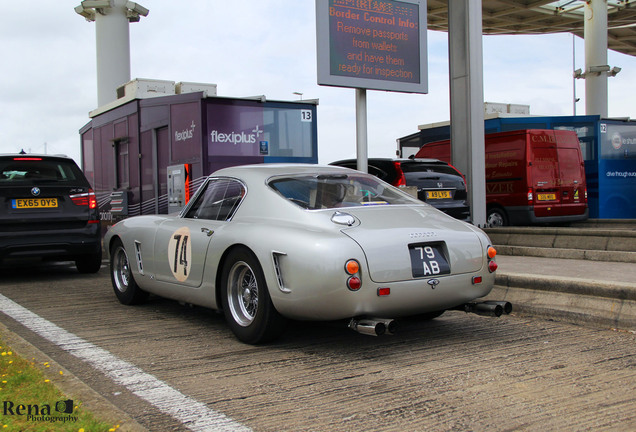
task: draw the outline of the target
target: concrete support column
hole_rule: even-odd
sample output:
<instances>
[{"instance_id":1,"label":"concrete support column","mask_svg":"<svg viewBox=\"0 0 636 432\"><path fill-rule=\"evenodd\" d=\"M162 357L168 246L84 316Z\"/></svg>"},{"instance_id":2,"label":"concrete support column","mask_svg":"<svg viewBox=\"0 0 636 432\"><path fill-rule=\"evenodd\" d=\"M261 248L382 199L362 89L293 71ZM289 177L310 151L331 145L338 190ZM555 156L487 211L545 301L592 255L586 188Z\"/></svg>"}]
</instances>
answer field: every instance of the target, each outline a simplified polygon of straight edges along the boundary
<instances>
[{"instance_id":1,"label":"concrete support column","mask_svg":"<svg viewBox=\"0 0 636 432\"><path fill-rule=\"evenodd\" d=\"M129 25L126 6L127 0L113 0L113 7L100 9L95 15L97 54L97 72L98 106L102 106L117 99L116 88L131 80Z\"/></svg>"},{"instance_id":2,"label":"concrete support column","mask_svg":"<svg viewBox=\"0 0 636 432\"><path fill-rule=\"evenodd\" d=\"M482 30L482 0L448 0L450 79L450 114L451 124L452 162L466 177L473 224L484 227L486 223L485 149L484 124Z\"/></svg>"},{"instance_id":3,"label":"concrete support column","mask_svg":"<svg viewBox=\"0 0 636 432\"><path fill-rule=\"evenodd\" d=\"M130 49L129 22L138 22L141 16L148 16L149 10L134 2L127 0L83 0L80 5L74 8L75 12L90 22L95 21L96 25L96 55L98 102L99 107L117 99L117 88L129 81L131 76L130 68Z\"/></svg>"},{"instance_id":4,"label":"concrete support column","mask_svg":"<svg viewBox=\"0 0 636 432\"><path fill-rule=\"evenodd\" d=\"M356 91L356 131L357 153L357 170L367 173L368 171L368 149L367 126L367 100L366 89L357 88Z\"/></svg>"},{"instance_id":5,"label":"concrete support column","mask_svg":"<svg viewBox=\"0 0 636 432\"><path fill-rule=\"evenodd\" d=\"M608 33L607 0L587 0L585 6L584 38L585 42L585 79L586 101L586 114L608 117L608 89L607 74L609 70L607 53L608 41Z\"/></svg>"}]
</instances>

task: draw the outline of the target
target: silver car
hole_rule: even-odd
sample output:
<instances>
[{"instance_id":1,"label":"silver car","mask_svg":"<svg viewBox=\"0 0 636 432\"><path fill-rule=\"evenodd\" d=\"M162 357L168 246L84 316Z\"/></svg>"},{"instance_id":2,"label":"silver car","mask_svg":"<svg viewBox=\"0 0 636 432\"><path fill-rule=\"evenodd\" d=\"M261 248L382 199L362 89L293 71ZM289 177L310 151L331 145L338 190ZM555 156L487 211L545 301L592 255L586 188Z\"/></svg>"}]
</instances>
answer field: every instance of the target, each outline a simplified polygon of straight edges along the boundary
<instances>
[{"instance_id":1,"label":"silver car","mask_svg":"<svg viewBox=\"0 0 636 432\"><path fill-rule=\"evenodd\" d=\"M473 302L491 291L495 278L495 252L487 235L478 228L450 217L371 175L341 167L291 164L265 164L222 169L209 177L180 214L137 216L119 222L108 231L104 243L110 254L110 273L115 293L122 304L142 303L149 293L191 304L222 310L233 333L243 342L255 344L272 340L282 333L287 319L306 320L346 320L352 329L369 334L392 333L395 329L394 318L415 315L431 318L450 308L495 315L510 311L509 305Z\"/></svg>"}]
</instances>

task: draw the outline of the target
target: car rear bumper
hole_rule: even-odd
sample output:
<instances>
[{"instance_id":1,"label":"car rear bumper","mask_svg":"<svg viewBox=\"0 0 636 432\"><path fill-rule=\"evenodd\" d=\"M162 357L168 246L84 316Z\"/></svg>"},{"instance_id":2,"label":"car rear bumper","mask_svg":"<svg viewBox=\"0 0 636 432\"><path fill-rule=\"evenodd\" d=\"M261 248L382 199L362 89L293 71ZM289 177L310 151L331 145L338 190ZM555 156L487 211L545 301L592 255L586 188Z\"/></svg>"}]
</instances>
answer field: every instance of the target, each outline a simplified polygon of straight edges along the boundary
<instances>
[{"instance_id":1,"label":"car rear bumper","mask_svg":"<svg viewBox=\"0 0 636 432\"><path fill-rule=\"evenodd\" d=\"M101 247L101 232L99 224L87 224L85 228L78 230L57 230L53 232L42 230L11 232L0 232L0 258L18 258L35 257L59 259L75 259L83 256L100 253Z\"/></svg>"},{"instance_id":2,"label":"car rear bumper","mask_svg":"<svg viewBox=\"0 0 636 432\"><path fill-rule=\"evenodd\" d=\"M487 295L494 285L495 274L482 271L436 278L439 284L429 284L426 279L379 284L368 280L363 281L362 288L356 292L341 289L331 290L319 287L311 287L303 293L293 289L291 293L275 296L275 305L278 311L289 318L303 320L336 320L364 316L390 318L396 318L449 309L466 303ZM379 288L390 288L390 295L379 296ZM473 283L473 276L482 276L482 282L477 284ZM328 294L320 297L315 296L317 290Z\"/></svg>"}]
</instances>

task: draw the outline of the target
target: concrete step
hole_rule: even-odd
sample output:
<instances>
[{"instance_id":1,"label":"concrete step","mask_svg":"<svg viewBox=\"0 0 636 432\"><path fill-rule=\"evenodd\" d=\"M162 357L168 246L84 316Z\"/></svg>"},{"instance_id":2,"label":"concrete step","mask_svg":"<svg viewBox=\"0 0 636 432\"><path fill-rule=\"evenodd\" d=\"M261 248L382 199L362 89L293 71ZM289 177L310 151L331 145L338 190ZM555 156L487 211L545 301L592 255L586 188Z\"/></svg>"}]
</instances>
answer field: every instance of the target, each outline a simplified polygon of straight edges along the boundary
<instances>
[{"instance_id":1,"label":"concrete step","mask_svg":"<svg viewBox=\"0 0 636 432\"><path fill-rule=\"evenodd\" d=\"M525 274L502 274L498 275L495 286L485 300L504 300L513 303L513 312L521 316L534 316L581 325L636 331L636 284L629 286L619 286L609 283L598 283L569 278L555 278Z\"/></svg>"},{"instance_id":2,"label":"concrete step","mask_svg":"<svg viewBox=\"0 0 636 432\"><path fill-rule=\"evenodd\" d=\"M498 252L497 260L499 267L494 288L486 299L511 301L515 313L580 324L631 331L636 332L636 244L636 220L591 220L565 227L508 227L490 228L486 230Z\"/></svg>"},{"instance_id":3,"label":"concrete step","mask_svg":"<svg viewBox=\"0 0 636 432\"><path fill-rule=\"evenodd\" d=\"M620 223L610 224L598 222L576 227L507 227L489 228L485 230L500 254L504 255L527 256L589 260L595 261L636 263L636 222L623 221Z\"/></svg>"},{"instance_id":4,"label":"concrete step","mask_svg":"<svg viewBox=\"0 0 636 432\"><path fill-rule=\"evenodd\" d=\"M636 230L636 219L590 219L580 222L572 222L567 226L578 228L589 228L612 229L619 229Z\"/></svg>"},{"instance_id":5,"label":"concrete step","mask_svg":"<svg viewBox=\"0 0 636 432\"><path fill-rule=\"evenodd\" d=\"M528 316L533 316L591 326L636 331L636 266L628 263L618 262L601 263L579 260L530 257L498 256L497 261L500 266L498 270L494 290L484 299L489 300L505 300L513 303L513 313Z\"/></svg>"},{"instance_id":6,"label":"concrete step","mask_svg":"<svg viewBox=\"0 0 636 432\"><path fill-rule=\"evenodd\" d=\"M499 255L539 257L550 258L584 260L608 262L636 263L636 252L593 250L562 248L545 248L521 246L500 245L495 242L495 247Z\"/></svg>"}]
</instances>

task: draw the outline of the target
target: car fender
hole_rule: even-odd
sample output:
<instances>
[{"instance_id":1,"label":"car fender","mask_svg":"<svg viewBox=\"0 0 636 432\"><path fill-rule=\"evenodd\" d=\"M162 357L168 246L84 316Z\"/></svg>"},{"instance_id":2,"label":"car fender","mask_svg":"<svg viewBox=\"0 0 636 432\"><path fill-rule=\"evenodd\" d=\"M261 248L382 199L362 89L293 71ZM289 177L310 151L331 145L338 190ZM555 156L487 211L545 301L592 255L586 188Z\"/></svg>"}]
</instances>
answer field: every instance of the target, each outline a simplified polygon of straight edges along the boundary
<instances>
[{"instance_id":1,"label":"car fender","mask_svg":"<svg viewBox=\"0 0 636 432\"><path fill-rule=\"evenodd\" d=\"M235 247L245 247L254 253L262 267L272 302L279 313L289 316L296 305L306 302L320 302L331 301L326 299L347 290L346 283L349 276L344 269L346 260L353 258L364 264L364 254L360 247L337 228L308 230L305 226L291 226L285 223L271 223L264 229L248 222L232 222L232 230L221 230L215 244L211 243L206 270L205 283L215 282L218 303L221 290L220 282L223 263L230 250Z\"/></svg>"},{"instance_id":2,"label":"car fender","mask_svg":"<svg viewBox=\"0 0 636 432\"><path fill-rule=\"evenodd\" d=\"M159 226L166 218L166 216L152 215L141 216L125 219L112 226L106 233L104 237L104 247L110 260L111 250L116 240L121 241L127 253L134 279L142 289L152 292L152 281L154 277L155 260L154 253L154 240L156 231Z\"/></svg>"}]
</instances>

